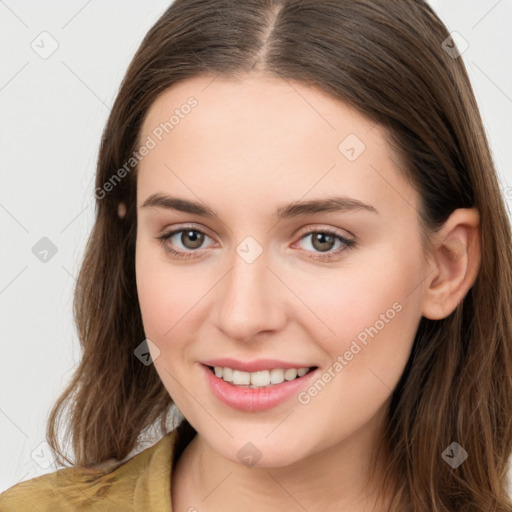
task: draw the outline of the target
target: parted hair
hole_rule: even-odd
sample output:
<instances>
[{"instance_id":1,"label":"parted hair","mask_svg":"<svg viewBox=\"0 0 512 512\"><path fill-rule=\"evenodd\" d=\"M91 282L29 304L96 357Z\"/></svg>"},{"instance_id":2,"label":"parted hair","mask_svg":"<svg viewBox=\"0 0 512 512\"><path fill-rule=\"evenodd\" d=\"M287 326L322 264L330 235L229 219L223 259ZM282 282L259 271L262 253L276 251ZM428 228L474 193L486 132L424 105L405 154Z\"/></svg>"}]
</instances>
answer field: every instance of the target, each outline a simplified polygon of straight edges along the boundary
<instances>
[{"instance_id":1,"label":"parted hair","mask_svg":"<svg viewBox=\"0 0 512 512\"><path fill-rule=\"evenodd\" d=\"M153 365L143 365L133 352L145 338L135 281L136 200L137 166L107 190L106 184L137 150L142 122L155 99L173 84L204 73L233 77L259 70L280 78L316 86L385 128L402 174L419 192L421 203L418 213L427 242L457 207L479 209L482 256L476 281L454 311L441 321L422 317L406 367L391 397L382 446L389 455L384 482L394 480L392 512L511 512L512 506L507 490L507 477L512 449L512 246L510 221L478 107L463 60L453 52L449 31L424 0L175 0L149 30L126 71L102 136L97 165L95 222L87 244L74 295L74 315L81 347L81 359L68 385L54 405L48 419L47 438L60 464L92 466L110 459L123 459L138 445L142 431L155 424L165 434L166 418L173 403ZM468 459L455 470L440 455L454 440L468 452ZM64 417L73 455L65 453L60 435ZM179 427L182 440L196 433L185 419ZM120 202L127 208L124 216L118 214Z\"/></svg>"}]
</instances>

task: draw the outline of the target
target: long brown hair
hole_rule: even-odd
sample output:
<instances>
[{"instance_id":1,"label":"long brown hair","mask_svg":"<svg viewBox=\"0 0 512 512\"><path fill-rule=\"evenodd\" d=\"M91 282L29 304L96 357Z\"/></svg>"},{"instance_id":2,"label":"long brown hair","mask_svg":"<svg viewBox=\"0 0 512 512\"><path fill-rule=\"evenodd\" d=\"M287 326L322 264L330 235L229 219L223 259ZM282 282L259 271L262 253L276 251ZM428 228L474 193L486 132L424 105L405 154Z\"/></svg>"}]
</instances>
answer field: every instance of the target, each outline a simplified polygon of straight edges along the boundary
<instances>
[{"instance_id":1,"label":"long brown hair","mask_svg":"<svg viewBox=\"0 0 512 512\"><path fill-rule=\"evenodd\" d=\"M158 423L163 434L172 401L153 365L143 365L134 355L135 348L145 339L135 283L136 193L136 164L132 169L125 166L138 148L141 124L148 109L160 93L177 82L204 73L233 76L259 69L281 78L317 86L389 130L391 143L404 175L421 195L420 220L429 234L435 232L456 208L477 207L481 218L482 261L476 282L453 313L438 322L422 317L408 364L392 396L384 442L390 455L387 467L389 477L398 476L392 511L512 511L506 488L509 459L512 451L512 245L510 224L474 94L462 59L447 50L450 33L424 0L176 0L149 31L129 66L102 137L96 176L96 218L76 286L74 309L83 355L73 378L50 412L47 436L59 462L74 463L61 451L57 433L64 411L68 409L68 428L77 465L91 466L109 459L123 459L136 447L141 431ZM455 470L442 459L441 453L455 440L470 454L467 460ZM117 215L120 202L126 206L125 215Z\"/></svg>"}]
</instances>

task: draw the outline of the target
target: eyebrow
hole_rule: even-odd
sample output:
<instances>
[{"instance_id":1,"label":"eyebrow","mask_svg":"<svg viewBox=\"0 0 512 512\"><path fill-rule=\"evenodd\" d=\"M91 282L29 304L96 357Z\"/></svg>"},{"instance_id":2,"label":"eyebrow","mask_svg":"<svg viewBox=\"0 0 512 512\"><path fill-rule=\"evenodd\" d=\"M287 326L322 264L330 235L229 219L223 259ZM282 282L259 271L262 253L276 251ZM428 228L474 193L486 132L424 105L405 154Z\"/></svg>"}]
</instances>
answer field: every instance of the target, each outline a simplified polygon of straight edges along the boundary
<instances>
[{"instance_id":1,"label":"eyebrow","mask_svg":"<svg viewBox=\"0 0 512 512\"><path fill-rule=\"evenodd\" d=\"M281 219L297 217L301 215L329 212L337 212L368 211L374 213L379 214L378 210L372 206L350 197L340 196L306 201L294 202L277 208L274 213L274 217ZM155 207L174 210L206 217L219 217L217 213L213 210L201 203L185 199L168 196L157 193L148 197L141 206L141 208Z\"/></svg>"}]
</instances>

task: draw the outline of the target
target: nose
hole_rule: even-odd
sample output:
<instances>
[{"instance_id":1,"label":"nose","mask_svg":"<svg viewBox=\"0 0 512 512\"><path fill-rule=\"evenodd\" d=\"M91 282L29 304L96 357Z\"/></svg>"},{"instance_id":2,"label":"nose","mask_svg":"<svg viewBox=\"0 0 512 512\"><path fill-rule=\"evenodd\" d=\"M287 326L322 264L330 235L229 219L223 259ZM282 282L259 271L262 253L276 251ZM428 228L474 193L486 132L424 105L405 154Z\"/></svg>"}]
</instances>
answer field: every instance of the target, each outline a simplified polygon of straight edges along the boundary
<instances>
[{"instance_id":1,"label":"nose","mask_svg":"<svg viewBox=\"0 0 512 512\"><path fill-rule=\"evenodd\" d=\"M222 285L218 287L215 305L215 319L217 327L230 339L238 341L251 341L259 334L275 332L283 328L286 321L286 314L285 301L281 295L282 291L282 285L268 266L265 252L250 264L237 254L233 257L231 270L227 274L222 281Z\"/></svg>"}]
</instances>

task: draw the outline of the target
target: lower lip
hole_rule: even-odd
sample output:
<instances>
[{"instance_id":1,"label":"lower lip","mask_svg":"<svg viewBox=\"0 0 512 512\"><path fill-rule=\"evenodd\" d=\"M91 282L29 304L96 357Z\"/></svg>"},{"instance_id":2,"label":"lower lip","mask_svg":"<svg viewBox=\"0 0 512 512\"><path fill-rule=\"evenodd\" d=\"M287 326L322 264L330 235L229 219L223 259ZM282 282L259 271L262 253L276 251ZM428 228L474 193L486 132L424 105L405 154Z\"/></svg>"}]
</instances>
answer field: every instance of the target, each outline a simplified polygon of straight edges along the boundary
<instances>
[{"instance_id":1,"label":"lower lip","mask_svg":"<svg viewBox=\"0 0 512 512\"><path fill-rule=\"evenodd\" d=\"M289 381L285 381L279 384L275 384L267 387L255 388L236 386L226 382L221 378L217 377L208 366L201 365L205 373L209 386L213 393L220 401L229 406L236 409L249 412L263 411L279 405L298 393L301 388L308 384L318 369L313 370L302 377Z\"/></svg>"}]
</instances>

